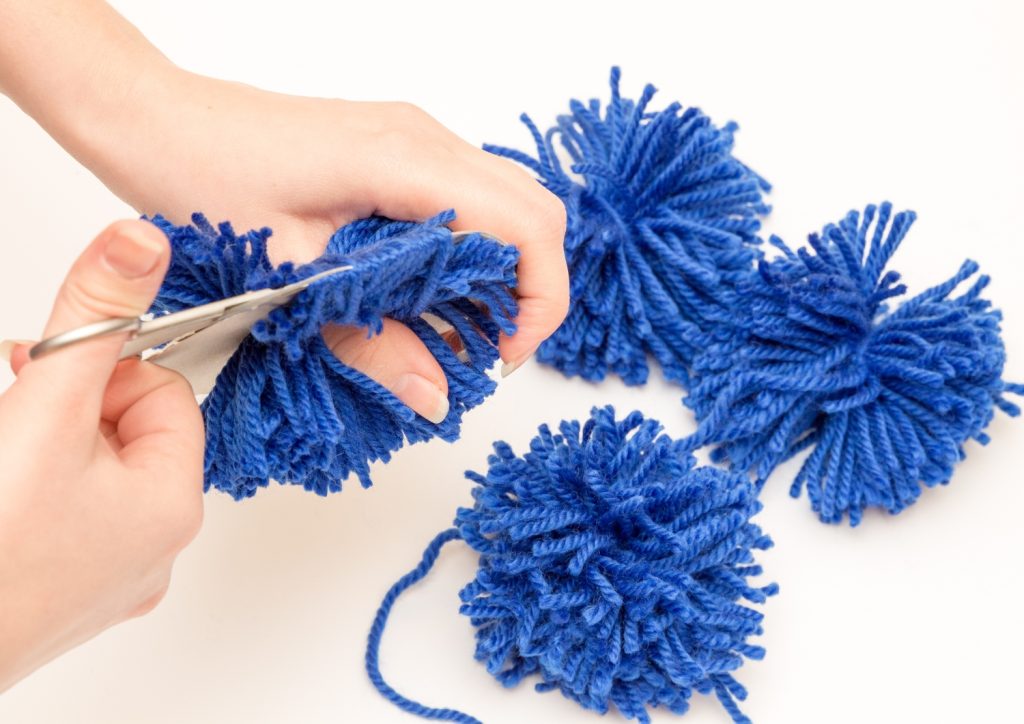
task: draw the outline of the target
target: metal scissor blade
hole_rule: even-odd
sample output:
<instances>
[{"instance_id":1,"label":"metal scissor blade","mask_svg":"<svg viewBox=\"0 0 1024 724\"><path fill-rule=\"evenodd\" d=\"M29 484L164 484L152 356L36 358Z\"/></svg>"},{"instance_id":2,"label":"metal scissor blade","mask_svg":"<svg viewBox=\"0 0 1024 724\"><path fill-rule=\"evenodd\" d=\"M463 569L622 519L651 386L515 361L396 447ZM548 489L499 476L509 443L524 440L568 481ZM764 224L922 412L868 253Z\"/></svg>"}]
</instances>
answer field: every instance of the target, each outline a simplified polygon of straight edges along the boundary
<instances>
[{"instance_id":1,"label":"metal scissor blade","mask_svg":"<svg viewBox=\"0 0 1024 724\"><path fill-rule=\"evenodd\" d=\"M327 270L295 283L275 289L259 290L151 320L152 322L165 321L161 326L150 329L145 326L124 347L122 358L150 350L145 359L182 374L189 382L196 395L207 395L212 389L217 377L254 325L275 309L286 304L315 282L338 273L350 270L352 266L343 266ZM165 337L171 331L175 332L170 342L152 342ZM165 320L180 315L180 321ZM165 346L154 349L159 343Z\"/></svg>"},{"instance_id":2,"label":"metal scissor blade","mask_svg":"<svg viewBox=\"0 0 1024 724\"><path fill-rule=\"evenodd\" d=\"M111 319L84 326L41 341L30 349L30 358L36 359L72 345L100 337L115 334L129 334L120 354L121 359L140 355L152 349L144 358L181 373L192 383L197 394L207 394L220 370L256 322L264 318L273 310L287 303L315 282L338 273L350 270L352 266L340 266L322 272L286 286L249 292L165 315Z\"/></svg>"},{"instance_id":3,"label":"metal scissor blade","mask_svg":"<svg viewBox=\"0 0 1024 724\"><path fill-rule=\"evenodd\" d=\"M159 348L150 350L149 354L142 354L143 359L177 372L187 379L196 395L206 395L211 391L220 372L248 334L254 324L267 316L273 308L265 305L233 314L174 340Z\"/></svg>"}]
</instances>

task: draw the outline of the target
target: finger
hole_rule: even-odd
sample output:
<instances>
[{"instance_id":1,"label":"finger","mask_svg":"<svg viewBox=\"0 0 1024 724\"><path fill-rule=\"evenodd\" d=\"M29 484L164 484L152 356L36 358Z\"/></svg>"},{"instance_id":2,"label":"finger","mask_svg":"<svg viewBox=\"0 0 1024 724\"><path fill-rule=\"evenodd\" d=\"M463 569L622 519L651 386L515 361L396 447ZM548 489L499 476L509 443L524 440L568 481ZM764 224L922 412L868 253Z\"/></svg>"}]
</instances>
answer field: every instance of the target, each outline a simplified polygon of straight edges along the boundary
<instances>
[{"instance_id":1,"label":"finger","mask_svg":"<svg viewBox=\"0 0 1024 724\"><path fill-rule=\"evenodd\" d=\"M105 319L138 316L147 310L156 294L167 268L170 254L167 239L155 226L145 221L131 220L113 223L92 242L73 265L60 289L44 333L45 338ZM125 335L111 335L68 346L31 362L21 369L21 379L37 385L38 394L48 401L48 408L60 410L75 410L76 417L93 425L98 418L105 388L117 362Z\"/></svg>"},{"instance_id":2,"label":"finger","mask_svg":"<svg viewBox=\"0 0 1024 724\"><path fill-rule=\"evenodd\" d=\"M385 319L383 332L368 339L365 329L332 325L324 328L323 336L328 346L341 361L372 378L390 391L413 411L434 424L439 424L447 417L449 409L447 380L439 364L416 334L406 326L393 320Z\"/></svg>"},{"instance_id":3,"label":"finger","mask_svg":"<svg viewBox=\"0 0 1024 724\"><path fill-rule=\"evenodd\" d=\"M102 422L112 426L117 438L110 445L126 464L149 469L157 468L163 471L161 479L180 481L187 487L201 490L203 447L203 420L192 390L186 380L177 373L152 363L130 358L121 362L111 377L102 404Z\"/></svg>"},{"instance_id":4,"label":"finger","mask_svg":"<svg viewBox=\"0 0 1024 724\"><path fill-rule=\"evenodd\" d=\"M30 340L3 340L0 344L0 359L9 362L12 372L17 376L21 369L29 360L28 352L34 342Z\"/></svg>"},{"instance_id":5,"label":"finger","mask_svg":"<svg viewBox=\"0 0 1024 724\"><path fill-rule=\"evenodd\" d=\"M427 218L446 208L454 207L458 215L453 229L485 231L517 246L521 254L518 270L518 291L520 303L516 335L501 338L500 351L504 361L503 374L508 374L522 364L561 323L568 309L569 283L563 248L565 229L565 208L557 197L507 163L484 162L477 156L440 144L427 151L412 150L404 157L401 147L380 163L387 180L372 185L388 190L376 198L377 213L394 218L417 219ZM413 163L409 161L425 155L426 159ZM474 153L486 156L485 152L474 149Z\"/></svg>"},{"instance_id":6,"label":"finger","mask_svg":"<svg viewBox=\"0 0 1024 724\"><path fill-rule=\"evenodd\" d=\"M111 450L125 467L132 470L131 483L139 485L151 484L146 493L153 507L147 518L153 540L161 541L171 558L193 539L198 532L203 518L203 420L190 386L180 375L149 362L131 359L119 363L110 379L103 405L103 419L99 428L107 433L112 425L116 434L107 440Z\"/></svg>"}]
</instances>

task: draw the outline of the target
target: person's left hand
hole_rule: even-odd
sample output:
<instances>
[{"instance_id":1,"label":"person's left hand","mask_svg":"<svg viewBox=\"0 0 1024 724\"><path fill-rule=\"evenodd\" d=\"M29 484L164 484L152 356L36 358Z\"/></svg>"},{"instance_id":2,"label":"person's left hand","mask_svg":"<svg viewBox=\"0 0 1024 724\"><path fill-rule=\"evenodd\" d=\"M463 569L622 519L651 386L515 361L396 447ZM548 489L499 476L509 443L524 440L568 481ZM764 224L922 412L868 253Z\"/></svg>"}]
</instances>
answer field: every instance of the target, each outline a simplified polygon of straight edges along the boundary
<instances>
[{"instance_id":1,"label":"person's left hand","mask_svg":"<svg viewBox=\"0 0 1024 724\"><path fill-rule=\"evenodd\" d=\"M351 221L376 214L403 220L423 220L451 207L458 213L453 229L486 231L518 247L521 255L517 271L519 304L516 335L502 336L499 346L505 376L523 364L564 319L569 303L568 272L564 256L565 208L561 201L513 163L470 145L414 105L289 96L200 76L161 63L141 73L133 89L132 114L103 113L90 124L88 113L75 121L84 126L77 134L90 141L80 159L126 201L145 214L163 214L178 224L188 223L192 211L202 210L212 221L229 220L240 231L268 226L275 230L268 247L273 261L307 261L321 254L333 230ZM365 330L333 326L324 330L328 344L341 360L376 379L421 415L438 423L447 414L447 384L443 372L423 343L406 326L386 319L383 333L368 339Z\"/></svg>"}]
</instances>

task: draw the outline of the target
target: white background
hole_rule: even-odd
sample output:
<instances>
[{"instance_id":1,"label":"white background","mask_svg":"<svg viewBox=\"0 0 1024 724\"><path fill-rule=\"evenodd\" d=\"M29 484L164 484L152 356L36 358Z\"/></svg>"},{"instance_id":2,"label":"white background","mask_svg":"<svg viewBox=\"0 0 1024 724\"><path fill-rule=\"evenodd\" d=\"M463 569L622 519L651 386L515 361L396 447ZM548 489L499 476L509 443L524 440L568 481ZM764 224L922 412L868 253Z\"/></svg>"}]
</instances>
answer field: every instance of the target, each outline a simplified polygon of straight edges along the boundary
<instances>
[{"instance_id":1,"label":"white background","mask_svg":"<svg viewBox=\"0 0 1024 724\"><path fill-rule=\"evenodd\" d=\"M174 60L193 70L292 93L414 101L471 141L530 146L516 116L526 109L545 127L572 97L607 97L606 75L613 62L624 66L624 92L635 96L647 80L659 85L661 105L673 99L700 106L718 121L739 120L738 155L776 184L769 228L793 242L852 208L887 198L921 216L894 262L914 291L948 278L968 254L995 276L989 294L1006 313L1007 379L1024 381L1024 243L1019 212L1024 189L1022 12L1016 3L820 3L434 3L188 0L166 3L122 0L116 5ZM219 494L208 495L205 529L180 559L167 600L149 617L120 626L59 660L0 697L0 722L161 723L414 722L377 696L361 669L366 630L382 594L469 497L463 470L482 467L492 439L503 437L522 450L538 423L585 415L594 403L642 409L679 436L694 429L677 389L655 379L644 389L628 389L614 380L595 387L531 365L504 382L488 404L467 416L462 441L414 446L375 470L376 486L366 492L353 483L327 500L294 488L274 487L241 504ZM1020 610L1023 423L998 414L987 449L971 442L951 486L926 492L917 505L895 519L874 513L856 530L819 524L805 501L786 496L795 464L778 471L765 490L761 522L778 544L761 558L783 592L766 606L766 661L746 665L739 676L752 693L744 708L757 722L1003 722L1018 715L1024 632ZM4 237L0 279L0 336L36 337L63 273L85 241L112 219L133 214L9 103L0 98L0 201ZM459 707L489 722L597 722L597 717L558 695L501 689L473 659L472 626L457 613L456 591L475 571L474 556L457 546L444 554L433 576L399 603L381 653L385 672L401 691L430 704ZM687 722L727 722L717 703L697 696Z\"/></svg>"}]
</instances>

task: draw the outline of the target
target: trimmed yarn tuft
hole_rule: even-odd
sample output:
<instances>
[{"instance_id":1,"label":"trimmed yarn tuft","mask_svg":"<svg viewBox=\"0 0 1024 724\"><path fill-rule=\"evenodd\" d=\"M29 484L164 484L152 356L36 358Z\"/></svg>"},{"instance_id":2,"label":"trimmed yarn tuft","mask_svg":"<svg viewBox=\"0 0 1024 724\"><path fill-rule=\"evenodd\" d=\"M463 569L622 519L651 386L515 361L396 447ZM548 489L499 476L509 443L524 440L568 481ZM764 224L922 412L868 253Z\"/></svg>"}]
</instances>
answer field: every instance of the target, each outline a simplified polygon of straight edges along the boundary
<instances>
[{"instance_id":1,"label":"trimmed yarn tuft","mask_svg":"<svg viewBox=\"0 0 1024 724\"><path fill-rule=\"evenodd\" d=\"M369 463L388 459L401 445L438 437L450 441L458 438L462 414L483 401L496 387L484 372L496 362L498 332L514 333L516 249L475 233L455 243L447 225L456 217L450 210L422 223L400 222L377 217L356 221L333 233L321 258L299 267L287 262L274 269L266 253L270 228L238 235L227 222L214 227L199 213L193 216L191 225L177 226L158 216L152 221L168 235L172 249L171 266L152 309L156 313L172 312L257 289L282 286L345 264L353 268L314 283L291 302L257 323L218 376L215 386L202 405L206 428L205 483L239 499L251 496L271 479L300 485L321 495L340 490L345 477L354 472L364 487L370 485ZM319 332L326 323L365 327L370 335L381 332L384 316L409 325L439 362L448 378L450 413L438 426L420 418L377 382L336 359ZM427 312L450 323L461 338L465 363L420 315ZM485 312L470 300L486 304Z\"/></svg>"},{"instance_id":2,"label":"trimmed yarn tuft","mask_svg":"<svg viewBox=\"0 0 1024 724\"><path fill-rule=\"evenodd\" d=\"M805 486L812 506L823 522L859 524L865 507L878 507L895 514L914 503L924 487L948 483L968 438L987 443L984 431L997 407L1014 417L1021 409L1004 398L1005 392L1024 394L1024 386L1002 381L1005 353L1000 334L1001 313L980 296L990 280L982 274L957 297L953 291L979 271L976 262L966 261L954 276L889 310L886 303L907 291L896 272L884 270L916 217L913 212L892 213L891 203L867 207L862 215L853 210L842 220L809 237L809 247L794 251L778 238L770 240L782 255L763 262L740 288L742 304L734 325L721 327L694 363L694 383L685 402L695 411L700 425L691 445L717 444L712 457L742 471L754 471L761 483L780 463L807 448L813 448L790 488L795 498Z\"/></svg>"},{"instance_id":3,"label":"trimmed yarn tuft","mask_svg":"<svg viewBox=\"0 0 1024 724\"><path fill-rule=\"evenodd\" d=\"M657 359L668 379L686 385L702 332L730 317L738 282L748 274L758 254L760 215L770 212L762 197L770 185L732 156L735 123L717 127L699 110L673 102L659 112L648 110L656 89L648 84L637 101L620 96L620 70L611 71L611 100L603 110L598 100L570 102L570 114L559 116L555 126L542 135L528 115L521 116L536 144L537 158L513 149L487 145L484 149L522 164L538 175L542 183L563 201L568 212L565 251L571 278L571 306L565 322L540 348L536 358L567 374L598 382L613 372L629 384L644 384L649 374L647 354ZM558 153L568 157L569 173L564 169Z\"/></svg>"},{"instance_id":4,"label":"trimmed yarn tuft","mask_svg":"<svg viewBox=\"0 0 1024 724\"><path fill-rule=\"evenodd\" d=\"M384 696L405 710L429 718L471 723L479 720L455 710L428 708L400 695L382 679L378 657L381 636L396 596L426 575L444 544L461 537L480 555L477 577L460 592L461 610L476 628L476 656L505 687L537 675L537 691L559 690L586 708L605 713L612 705L628 718L649 723L649 706L685 713L692 693L715 694L735 722L748 722L735 703L747 694L732 674L748 659L762 659L765 650L746 641L762 632L762 614L742 602L762 603L778 590L775 584L755 588L747 579L762 574L753 552L771 547L771 540L750 520L761 508L755 487L745 476L710 467L698 467L686 444L662 434L660 424L635 412L618 421L610 407L593 410L588 422L562 422L556 434L543 425L524 456L517 456L505 442L496 442L486 474L466 473L474 483L475 507L458 509L454 528L441 533L426 549L422 563L388 591L371 629L366 660L369 677Z\"/></svg>"}]
</instances>

